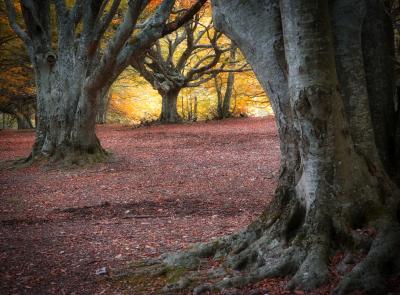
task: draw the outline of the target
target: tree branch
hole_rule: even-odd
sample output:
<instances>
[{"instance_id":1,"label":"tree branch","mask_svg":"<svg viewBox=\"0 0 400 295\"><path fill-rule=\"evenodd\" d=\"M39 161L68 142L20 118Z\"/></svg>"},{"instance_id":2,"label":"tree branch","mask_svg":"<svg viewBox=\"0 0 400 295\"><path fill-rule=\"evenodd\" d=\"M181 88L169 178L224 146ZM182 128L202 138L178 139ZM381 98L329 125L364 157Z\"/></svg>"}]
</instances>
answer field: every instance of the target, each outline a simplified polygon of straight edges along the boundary
<instances>
[{"instance_id":1,"label":"tree branch","mask_svg":"<svg viewBox=\"0 0 400 295\"><path fill-rule=\"evenodd\" d=\"M121 0L114 0L108 13L101 20L100 18L109 0L105 0L107 1L104 1L98 15L98 19L95 21L95 25L96 29L94 33L93 41L98 43L103 36L108 27L117 11L120 4Z\"/></svg>"},{"instance_id":2,"label":"tree branch","mask_svg":"<svg viewBox=\"0 0 400 295\"><path fill-rule=\"evenodd\" d=\"M93 90L100 87L104 83L111 78L109 73L116 70L121 73L121 69L116 69L117 57L121 52L124 46L134 30L138 19L143 10L148 4L149 0L130 0L128 9L124 17L122 24L120 24L113 38L109 42L104 54L100 60L100 64L94 72L90 77L89 88ZM124 68L128 65L127 63Z\"/></svg>"},{"instance_id":3,"label":"tree branch","mask_svg":"<svg viewBox=\"0 0 400 295\"><path fill-rule=\"evenodd\" d=\"M18 24L16 20L16 13L14 4L9 0L5 0L6 7L7 9L7 13L8 19L10 26L17 35L25 44L29 51L32 51L33 49L32 45L32 41L28 35Z\"/></svg>"},{"instance_id":4,"label":"tree branch","mask_svg":"<svg viewBox=\"0 0 400 295\"><path fill-rule=\"evenodd\" d=\"M82 17L83 12L83 8L84 0L76 0L76 1L70 13L70 21L74 24L75 28L76 26L80 21Z\"/></svg>"},{"instance_id":5,"label":"tree branch","mask_svg":"<svg viewBox=\"0 0 400 295\"><path fill-rule=\"evenodd\" d=\"M190 9L186 11L184 15L174 21L167 24L164 28L162 32L162 36L164 36L178 29L179 28L188 21L193 18L193 17L201 8L207 1L208 0L198 0Z\"/></svg>"}]
</instances>

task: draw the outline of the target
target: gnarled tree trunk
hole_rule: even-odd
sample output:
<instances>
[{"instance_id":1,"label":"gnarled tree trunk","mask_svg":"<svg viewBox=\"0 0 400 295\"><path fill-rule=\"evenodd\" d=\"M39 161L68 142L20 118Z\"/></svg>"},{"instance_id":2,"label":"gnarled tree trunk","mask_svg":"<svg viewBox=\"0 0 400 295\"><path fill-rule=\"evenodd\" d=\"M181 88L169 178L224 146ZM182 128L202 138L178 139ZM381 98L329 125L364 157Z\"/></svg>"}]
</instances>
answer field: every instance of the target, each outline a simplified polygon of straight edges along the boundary
<instances>
[{"instance_id":1,"label":"gnarled tree trunk","mask_svg":"<svg viewBox=\"0 0 400 295\"><path fill-rule=\"evenodd\" d=\"M158 90L162 98L162 108L161 113L159 118L160 122L165 123L175 123L183 121L181 117L178 113L177 108L177 101L180 90L181 89L171 89L167 91L160 89Z\"/></svg>"},{"instance_id":2,"label":"gnarled tree trunk","mask_svg":"<svg viewBox=\"0 0 400 295\"><path fill-rule=\"evenodd\" d=\"M36 140L31 155L32 160L46 156L56 161L61 160L67 164L74 163L96 162L105 158L107 154L103 150L95 133L95 127L98 97L106 93L113 82L130 63L132 59L143 53L158 39L176 30L192 17L202 6L206 0L199 0L180 17L166 24L175 3L175 0L163 0L139 29L136 25L140 17L150 1L145 0L128 1L122 20L116 27L115 33L104 43L104 35L119 10L121 1L77 1L72 5L68 5L63 1L21 1L20 5L25 27L23 28L17 23L17 12L13 1L5 0L9 23L13 30L24 43L26 47L35 72L37 92L37 126ZM54 11L56 16L56 22L50 21Z\"/></svg>"},{"instance_id":3,"label":"gnarled tree trunk","mask_svg":"<svg viewBox=\"0 0 400 295\"><path fill-rule=\"evenodd\" d=\"M57 57L50 55L37 56L34 67L36 75L37 97L37 118L36 139L31 157L33 159L45 155L57 161L61 160L68 164L77 164L98 161L106 157L106 153L102 148L95 132L95 125L97 106L97 91L90 90L85 87L85 76L88 61L82 58L74 60L73 48L66 45Z\"/></svg>"},{"instance_id":4,"label":"gnarled tree trunk","mask_svg":"<svg viewBox=\"0 0 400 295\"><path fill-rule=\"evenodd\" d=\"M164 273L172 268L180 267L183 278L167 286L168 291L199 285L198 278L204 275L215 283L208 285L201 285L194 289L194 294L244 285L272 276L292 276L288 287L310 290L328 282L329 276L329 259L336 250L346 251L349 257L358 250L366 256L350 271L346 271L336 290L336 294L346 294L353 289L362 289L374 294L383 294L386 286L384 276L388 270L400 269L398 254L400 247L400 195L397 186L392 182L383 165L374 142L374 132L367 88L369 79L365 77L361 34L366 8L363 1L328 0L314 1L273 0L269 1L213 0L214 24L232 39L242 51L271 100L276 117L281 149L281 171L275 198L259 219L237 234L221 238L207 244L200 244L185 252L164 256L151 267ZM223 260L223 266L211 272L198 273L202 259L210 257ZM377 235L362 234L373 230Z\"/></svg>"}]
</instances>

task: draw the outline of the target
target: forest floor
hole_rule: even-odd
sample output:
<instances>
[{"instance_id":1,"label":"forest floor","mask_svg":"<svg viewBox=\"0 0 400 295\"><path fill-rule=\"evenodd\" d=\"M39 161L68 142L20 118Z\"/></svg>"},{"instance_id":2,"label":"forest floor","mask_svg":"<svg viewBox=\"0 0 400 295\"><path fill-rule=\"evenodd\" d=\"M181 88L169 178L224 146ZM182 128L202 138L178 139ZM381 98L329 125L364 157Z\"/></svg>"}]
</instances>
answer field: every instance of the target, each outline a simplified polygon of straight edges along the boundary
<instances>
[{"instance_id":1,"label":"forest floor","mask_svg":"<svg viewBox=\"0 0 400 295\"><path fill-rule=\"evenodd\" d=\"M41 166L13 169L0 169L0 294L134 294L128 287L112 284L105 277L95 273L102 268L110 275L128 266L135 261L186 248L193 243L207 241L214 237L229 234L244 227L257 217L273 195L278 175L279 159L279 145L273 118L261 119L232 119L221 121L174 125L164 125L136 128L113 125L98 126L98 134L104 147L113 153L112 161L88 167L63 170ZM3 168L8 161L28 155L34 139L33 131L6 131L0 131L0 157ZM285 291L286 279L270 279L235 294L294 294ZM320 290L318 294L329 293L329 286Z\"/></svg>"}]
</instances>

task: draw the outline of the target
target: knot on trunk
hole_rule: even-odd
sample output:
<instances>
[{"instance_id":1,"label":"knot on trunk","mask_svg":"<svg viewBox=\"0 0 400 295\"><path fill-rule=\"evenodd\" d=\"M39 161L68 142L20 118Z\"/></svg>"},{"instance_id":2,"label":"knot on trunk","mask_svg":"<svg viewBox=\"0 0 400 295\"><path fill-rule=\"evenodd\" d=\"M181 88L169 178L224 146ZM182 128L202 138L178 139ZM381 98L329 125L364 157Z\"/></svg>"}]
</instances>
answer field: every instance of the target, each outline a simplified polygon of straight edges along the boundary
<instances>
[{"instance_id":1,"label":"knot on trunk","mask_svg":"<svg viewBox=\"0 0 400 295\"><path fill-rule=\"evenodd\" d=\"M173 73L166 77L162 74L154 74L155 79L154 84L154 89L156 90L160 90L164 92L168 92L172 89L177 87L179 88L183 87L184 83L184 78L182 77L177 73Z\"/></svg>"},{"instance_id":2,"label":"knot on trunk","mask_svg":"<svg viewBox=\"0 0 400 295\"><path fill-rule=\"evenodd\" d=\"M56 63L57 59L57 55L53 52L49 52L45 54L45 59L47 63L51 66L52 66Z\"/></svg>"}]
</instances>

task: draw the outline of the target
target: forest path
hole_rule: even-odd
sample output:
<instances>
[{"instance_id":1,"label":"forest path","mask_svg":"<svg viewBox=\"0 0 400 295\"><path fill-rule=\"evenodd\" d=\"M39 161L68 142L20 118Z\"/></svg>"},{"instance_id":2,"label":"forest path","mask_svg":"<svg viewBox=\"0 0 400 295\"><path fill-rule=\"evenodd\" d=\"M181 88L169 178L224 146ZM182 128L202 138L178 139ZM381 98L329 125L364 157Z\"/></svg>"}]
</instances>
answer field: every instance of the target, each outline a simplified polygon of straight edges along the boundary
<instances>
[{"instance_id":1,"label":"forest path","mask_svg":"<svg viewBox=\"0 0 400 295\"><path fill-rule=\"evenodd\" d=\"M104 147L114 154L111 162L90 167L64 170L44 168L39 166L0 171L0 294L118 294L123 290L117 290L95 275L96 270L104 267L111 273L126 266L130 262L187 247L192 243L206 241L213 237L228 234L246 226L257 216L273 195L279 167L279 145L273 118L262 119L249 118L189 124L143 127L135 129L114 125L98 126L98 134ZM34 140L34 132L0 131L0 160L8 160L27 155Z\"/></svg>"}]
</instances>

